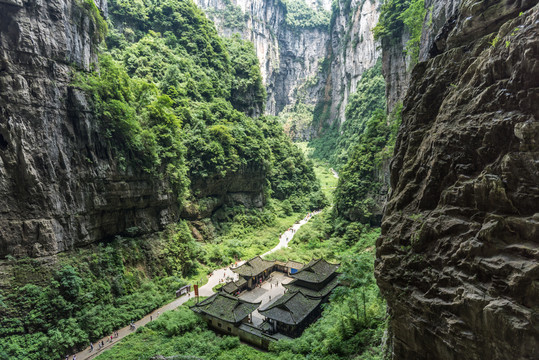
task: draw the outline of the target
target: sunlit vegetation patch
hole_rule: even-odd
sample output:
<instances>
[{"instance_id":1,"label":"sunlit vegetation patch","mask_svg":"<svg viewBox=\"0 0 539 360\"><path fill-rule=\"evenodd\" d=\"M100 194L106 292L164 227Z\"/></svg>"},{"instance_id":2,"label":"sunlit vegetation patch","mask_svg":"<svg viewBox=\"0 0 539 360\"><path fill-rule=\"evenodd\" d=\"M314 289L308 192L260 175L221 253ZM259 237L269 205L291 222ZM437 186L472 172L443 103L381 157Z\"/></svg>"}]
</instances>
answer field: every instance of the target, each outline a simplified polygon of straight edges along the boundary
<instances>
[{"instance_id":1,"label":"sunlit vegetation patch","mask_svg":"<svg viewBox=\"0 0 539 360\"><path fill-rule=\"evenodd\" d=\"M375 283L373 275L374 243L379 234L379 229L372 230L366 227L359 231L351 231L346 237L335 237L331 235L332 225L328 223L326 215L322 214L316 216L306 225L299 230L289 249L283 250L274 257L283 259L287 258L306 261L313 257L325 256L329 259L341 262L342 280L347 285L337 288L325 308L321 319L309 327L302 336L292 341L280 341L270 347L270 352L266 353L240 343L238 337L221 336L208 329L205 323L193 313L185 307L163 315L157 320L128 337L118 345L101 355L98 359L149 359L154 355L173 356L190 356L206 359L339 359L347 358L373 359L382 359L382 339L386 326L386 315L385 304Z\"/></svg>"},{"instance_id":2,"label":"sunlit vegetation patch","mask_svg":"<svg viewBox=\"0 0 539 360\"><path fill-rule=\"evenodd\" d=\"M406 44L405 50L412 60L412 64L417 63L419 55L419 49L422 27L427 11L424 0L390 0L383 3L379 21L373 30L375 39L388 44L395 44L401 40L405 30L411 37Z\"/></svg>"},{"instance_id":3,"label":"sunlit vegetation patch","mask_svg":"<svg viewBox=\"0 0 539 360\"><path fill-rule=\"evenodd\" d=\"M315 8L311 7L303 0L280 0L286 6L286 23L294 27L301 28L305 28L328 27L331 19L331 13L323 8L321 2L317 3Z\"/></svg>"}]
</instances>

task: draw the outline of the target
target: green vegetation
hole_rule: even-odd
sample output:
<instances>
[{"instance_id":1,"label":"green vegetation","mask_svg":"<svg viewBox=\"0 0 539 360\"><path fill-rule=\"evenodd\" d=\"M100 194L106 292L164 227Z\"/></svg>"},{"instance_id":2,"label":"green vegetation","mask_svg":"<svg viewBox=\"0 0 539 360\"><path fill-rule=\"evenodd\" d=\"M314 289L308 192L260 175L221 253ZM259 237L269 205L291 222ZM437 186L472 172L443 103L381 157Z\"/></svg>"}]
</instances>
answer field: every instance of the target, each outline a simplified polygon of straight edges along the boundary
<instances>
[{"instance_id":1,"label":"green vegetation","mask_svg":"<svg viewBox=\"0 0 539 360\"><path fill-rule=\"evenodd\" d=\"M286 9L286 23L292 27L305 28L328 27L331 19L331 13L322 8L321 3L317 3L316 9L311 7L303 0L280 0L284 5Z\"/></svg>"},{"instance_id":2,"label":"green vegetation","mask_svg":"<svg viewBox=\"0 0 539 360\"><path fill-rule=\"evenodd\" d=\"M384 163L388 162L392 154L398 128L400 124L400 106L394 114L388 118L382 110L375 112L367 123L365 129L351 155L349 162L341 169L339 183L335 192L336 201L334 209L336 217L343 217L351 222L370 223L375 223L380 220L372 218L374 210L378 205L380 191L383 185L380 173Z\"/></svg>"},{"instance_id":3,"label":"green vegetation","mask_svg":"<svg viewBox=\"0 0 539 360\"><path fill-rule=\"evenodd\" d=\"M314 148L310 147L310 143L306 142L298 142L294 144L296 144L303 152L308 159L313 162L314 170L315 174L319 181L321 185L321 189L325 196L332 205L333 202L333 196L338 180L330 169L331 167L329 163L325 161L318 158L312 156Z\"/></svg>"},{"instance_id":4,"label":"green vegetation","mask_svg":"<svg viewBox=\"0 0 539 360\"><path fill-rule=\"evenodd\" d=\"M386 325L385 305L373 278L374 243L379 234L379 229L370 230L367 226L361 234L356 232L352 237L335 237L331 235L332 226L325 214L316 216L299 230L289 249L282 250L274 258L287 258L304 261L323 254L327 259L342 262L343 281L350 285L338 288L331 297L330 303L326 305L321 319L308 328L301 337L292 341L281 341L271 346L269 353L260 352L240 343L238 337L220 336L208 329L207 324L184 306L172 312L165 313L157 320L138 330L113 348L99 356L98 360L115 359L119 360L136 358L148 359L156 355L194 357L205 359L336 359L355 357L363 359L382 359L381 341Z\"/></svg>"},{"instance_id":5,"label":"green vegetation","mask_svg":"<svg viewBox=\"0 0 539 360\"><path fill-rule=\"evenodd\" d=\"M385 81L382 75L380 60L374 67L364 72L360 81L357 86L357 91L349 99L346 109L345 115L346 119L342 126L337 125L327 128L320 138L312 140L309 146L313 148L312 157L328 161L331 166L339 169L346 164L356 144L360 143L362 135L366 128L366 124L376 112L385 109Z\"/></svg>"},{"instance_id":6,"label":"green vegetation","mask_svg":"<svg viewBox=\"0 0 539 360\"><path fill-rule=\"evenodd\" d=\"M224 11L211 8L205 10L209 17L212 18L219 17L223 19L223 24L225 28L232 29L240 31L244 29L248 15L243 13L242 9L239 6L232 4L230 0L224 0L225 7Z\"/></svg>"},{"instance_id":7,"label":"green vegetation","mask_svg":"<svg viewBox=\"0 0 539 360\"><path fill-rule=\"evenodd\" d=\"M76 7L82 14L82 16L90 18L90 33L93 45L95 46L103 41L108 31L108 26L106 22L101 15L99 10L95 4L93 0L76 0L74 3Z\"/></svg>"},{"instance_id":8,"label":"green vegetation","mask_svg":"<svg viewBox=\"0 0 539 360\"><path fill-rule=\"evenodd\" d=\"M336 223L344 222L337 227L341 235L345 234L348 225L355 226L354 221L363 224L376 224L381 220L372 216L375 211L379 211L380 194L385 192L382 175L384 166L386 166L393 151L397 131L400 124L400 106L388 117L385 113L385 83L381 71L380 60L374 67L364 72L355 92L350 98L345 111L346 120L342 126L336 124L331 127L326 128L320 138L312 140L309 144L313 158L327 160L330 166L336 168L339 172L340 178L334 194L334 204L333 217Z\"/></svg>"},{"instance_id":9,"label":"green vegetation","mask_svg":"<svg viewBox=\"0 0 539 360\"><path fill-rule=\"evenodd\" d=\"M261 173L269 187L265 192L281 200L292 195L299 197L310 194L313 206L324 202L313 172L300 153L290 142L286 142L281 125L272 118L264 117L256 119L246 116L261 114L266 95L253 45L235 36L224 41L219 38L214 27L192 1L166 0L152 2L141 0L133 2L112 0L110 10L113 23L123 23L120 28L113 27L107 39L108 51L100 57L99 71L87 76L80 76L76 84L92 95L96 112L101 121L105 135L116 148L120 166L140 168L156 176L165 177L173 186L180 200L198 201L201 184L229 178L245 170Z\"/></svg>"},{"instance_id":10,"label":"green vegetation","mask_svg":"<svg viewBox=\"0 0 539 360\"><path fill-rule=\"evenodd\" d=\"M3 305L0 309L0 359L31 359L60 358L73 349L104 336L172 300L176 289L198 277L198 268L188 261L175 264L167 254L174 253L176 247L195 247L183 257L196 257L199 245L193 242L190 233L183 223L176 230L172 229L156 239L139 239L117 238L109 244L100 244L84 250L78 250L76 254L62 254L52 269L36 260L26 259L11 262L14 268L11 283L12 290L3 294ZM186 274L182 277L175 274Z\"/></svg>"},{"instance_id":11,"label":"green vegetation","mask_svg":"<svg viewBox=\"0 0 539 360\"><path fill-rule=\"evenodd\" d=\"M388 0L383 3L379 21L373 30L375 39L388 44L395 44L401 41L402 35L405 29L411 35L406 45L405 51L412 58L412 64L417 63L419 54L419 48L423 22L427 11L424 0Z\"/></svg>"},{"instance_id":12,"label":"green vegetation","mask_svg":"<svg viewBox=\"0 0 539 360\"><path fill-rule=\"evenodd\" d=\"M202 188L215 181L246 177L251 173L260 175L264 209L251 209L228 203L194 225L182 221L154 239L118 239L60 256L58 262L47 267L34 260L12 260L13 275L9 290L0 292L0 358L19 359L58 358L123 326L171 300L176 289L182 285L205 279L209 271L238 259L254 256L274 246L278 235L304 214L327 203L310 163L306 161L302 153L286 136L278 120L272 117L253 118L247 115L259 115L264 107L265 94L253 45L236 37L222 41L213 26L191 0L110 0L111 25L97 65L91 73L81 73L74 69L74 85L89 95L102 136L109 142L120 171L140 171L168 182L178 200L178 207L189 202L203 209L212 199L201 195ZM106 24L91 0L77 2L81 15L91 20L96 43L106 35ZM205 230L203 243L194 239L196 225Z\"/></svg>"}]
</instances>

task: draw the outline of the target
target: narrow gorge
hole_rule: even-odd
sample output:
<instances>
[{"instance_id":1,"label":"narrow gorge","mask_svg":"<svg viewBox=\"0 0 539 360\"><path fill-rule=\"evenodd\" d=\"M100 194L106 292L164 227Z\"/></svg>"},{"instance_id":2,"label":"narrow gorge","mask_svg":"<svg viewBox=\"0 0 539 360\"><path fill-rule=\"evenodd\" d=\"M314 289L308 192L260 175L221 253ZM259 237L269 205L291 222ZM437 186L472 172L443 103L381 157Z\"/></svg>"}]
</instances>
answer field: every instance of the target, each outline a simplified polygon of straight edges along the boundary
<instances>
[{"instance_id":1,"label":"narrow gorge","mask_svg":"<svg viewBox=\"0 0 539 360\"><path fill-rule=\"evenodd\" d=\"M367 359L372 360L535 359L539 350L539 4L532 0L0 0L0 360L7 359L254 359ZM224 327L200 316L214 301L222 318L235 315ZM305 316L286 326L278 325L274 312ZM325 279L311 289L305 284L318 276ZM250 267L249 276L239 277L241 266ZM205 292L195 300L194 284Z\"/></svg>"}]
</instances>

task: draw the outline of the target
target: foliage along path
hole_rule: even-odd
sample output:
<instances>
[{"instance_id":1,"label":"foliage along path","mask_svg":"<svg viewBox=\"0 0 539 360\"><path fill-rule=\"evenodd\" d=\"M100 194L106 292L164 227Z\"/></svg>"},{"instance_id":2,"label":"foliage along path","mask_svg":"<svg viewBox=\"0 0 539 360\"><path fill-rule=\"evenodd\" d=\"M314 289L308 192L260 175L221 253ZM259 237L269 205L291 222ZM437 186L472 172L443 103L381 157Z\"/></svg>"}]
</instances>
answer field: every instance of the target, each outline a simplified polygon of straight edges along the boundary
<instances>
[{"instance_id":1,"label":"foliage along path","mask_svg":"<svg viewBox=\"0 0 539 360\"><path fill-rule=\"evenodd\" d=\"M110 341L110 336L104 338L95 343L92 352L89 347L76 354L76 359L79 360L93 359L116 344L123 338L134 332L128 325L118 331L118 337ZM221 282L219 281L228 278L236 278L236 274L231 269L231 267L226 267L214 271L209 275L208 282L199 288L199 296L206 297L213 295L213 288ZM180 297L168 304L154 311L138 321L134 322L136 328L146 325L153 319L157 319L159 315L166 311L175 309L194 297L194 290L188 294ZM282 248L286 248L298 229L312 218L312 216L319 214L319 210L306 215L304 219L296 223L281 235L279 239L279 243L272 249L260 256L266 256ZM105 346L100 350L98 345L102 340ZM245 261L240 261L236 265L242 265Z\"/></svg>"}]
</instances>

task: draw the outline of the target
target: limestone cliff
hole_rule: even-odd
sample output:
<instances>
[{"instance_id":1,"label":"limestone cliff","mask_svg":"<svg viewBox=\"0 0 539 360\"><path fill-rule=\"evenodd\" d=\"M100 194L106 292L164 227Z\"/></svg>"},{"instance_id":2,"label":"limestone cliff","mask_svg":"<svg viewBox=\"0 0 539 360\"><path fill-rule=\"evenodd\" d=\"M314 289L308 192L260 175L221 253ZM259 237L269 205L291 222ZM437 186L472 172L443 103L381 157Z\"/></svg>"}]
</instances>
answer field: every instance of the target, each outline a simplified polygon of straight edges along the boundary
<instances>
[{"instance_id":1,"label":"limestone cliff","mask_svg":"<svg viewBox=\"0 0 539 360\"><path fill-rule=\"evenodd\" d=\"M214 21L221 34L225 36L230 36L237 33L243 38L253 42L260 62L262 75L268 91L267 108L267 113L275 115L282 111L285 106L292 104L300 97L308 103L315 103L324 84L317 78L321 65L327 54L327 46L329 35L326 27L319 27L297 28L286 23L286 8L280 0L195 0L198 6L206 11L209 18ZM330 9L331 1L323 0L321 5L325 8ZM241 16L233 15L233 11L239 12Z\"/></svg>"},{"instance_id":2,"label":"limestone cliff","mask_svg":"<svg viewBox=\"0 0 539 360\"><path fill-rule=\"evenodd\" d=\"M244 38L253 42L260 61L262 73L268 92L267 110L269 114L277 115L287 106L300 102L312 105L319 104L322 112L327 112L324 121L331 123L335 121L344 122L344 111L350 95L354 93L363 72L374 65L380 54L371 31L378 21L380 2L376 0L371 1L357 0L346 1L340 0L333 6L332 23L327 27L296 27L286 23L286 8L280 0L196 0L196 2L216 24L221 34L228 36L238 33ZM309 140L314 134L309 123L297 130L299 138ZM331 1L307 1L312 7L320 6L327 10L331 10ZM231 14L234 8L243 15L239 17Z\"/></svg>"},{"instance_id":3,"label":"limestone cliff","mask_svg":"<svg viewBox=\"0 0 539 360\"><path fill-rule=\"evenodd\" d=\"M119 169L110 146L100 134L99 126L84 95L70 85L72 72L78 69L87 69L96 58L95 29L88 10L81 1L64 0L44 1L32 0L26 1L2 0L0 4L0 256L45 256L121 233L128 229L142 233L158 230L177 217L177 203L167 184L136 169ZM106 1L96 1L102 12L106 12Z\"/></svg>"},{"instance_id":4,"label":"limestone cliff","mask_svg":"<svg viewBox=\"0 0 539 360\"><path fill-rule=\"evenodd\" d=\"M539 75L539 6L536 1L434 1L425 2L432 13L432 22L425 24L419 65L414 68L404 102L403 118L391 171L392 192L383 218L382 235L377 244L376 276L381 290L387 300L390 313L390 337L393 359L535 359L538 353L539 267Z\"/></svg>"},{"instance_id":5,"label":"limestone cliff","mask_svg":"<svg viewBox=\"0 0 539 360\"><path fill-rule=\"evenodd\" d=\"M331 102L329 117L329 122L338 121L342 124L345 120L345 110L350 96L356 92L358 83L364 71L373 67L380 56L379 45L375 42L372 30L378 21L380 0L367 1L363 0L355 0L349 1L339 0L335 6L334 21L331 27L330 51L331 59L328 86L330 90L329 98Z\"/></svg>"}]
</instances>

